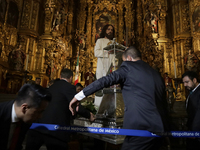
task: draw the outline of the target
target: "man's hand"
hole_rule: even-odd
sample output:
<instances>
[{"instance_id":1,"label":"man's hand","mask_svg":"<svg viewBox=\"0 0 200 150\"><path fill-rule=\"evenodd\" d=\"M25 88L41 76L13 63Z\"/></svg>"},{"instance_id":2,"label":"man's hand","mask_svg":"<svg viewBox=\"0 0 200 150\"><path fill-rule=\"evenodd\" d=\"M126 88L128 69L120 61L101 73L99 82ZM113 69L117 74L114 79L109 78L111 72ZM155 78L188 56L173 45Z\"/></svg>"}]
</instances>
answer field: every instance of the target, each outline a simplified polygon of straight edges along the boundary
<instances>
[{"instance_id":1,"label":"man's hand","mask_svg":"<svg viewBox=\"0 0 200 150\"><path fill-rule=\"evenodd\" d=\"M72 113L73 117L75 115L76 109L79 109L77 108L79 105L79 101L76 101L78 100L74 97L71 101L69 105L69 109Z\"/></svg>"},{"instance_id":2,"label":"man's hand","mask_svg":"<svg viewBox=\"0 0 200 150\"><path fill-rule=\"evenodd\" d=\"M94 114L90 112L90 119L89 119L92 123L95 119L95 115Z\"/></svg>"}]
</instances>

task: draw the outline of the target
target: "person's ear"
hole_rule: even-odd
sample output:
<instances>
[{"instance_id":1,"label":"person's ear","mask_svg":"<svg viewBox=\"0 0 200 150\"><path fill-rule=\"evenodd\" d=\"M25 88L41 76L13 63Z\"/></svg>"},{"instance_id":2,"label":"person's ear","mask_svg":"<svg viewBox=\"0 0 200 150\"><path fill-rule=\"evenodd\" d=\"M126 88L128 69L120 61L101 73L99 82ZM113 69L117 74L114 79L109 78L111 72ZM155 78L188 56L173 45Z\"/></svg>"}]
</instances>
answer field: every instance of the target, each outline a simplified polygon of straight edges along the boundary
<instances>
[{"instance_id":1,"label":"person's ear","mask_svg":"<svg viewBox=\"0 0 200 150\"><path fill-rule=\"evenodd\" d=\"M132 59L132 57L128 55L127 57L127 61L131 61Z\"/></svg>"},{"instance_id":2,"label":"person's ear","mask_svg":"<svg viewBox=\"0 0 200 150\"><path fill-rule=\"evenodd\" d=\"M193 83L197 84L195 83L197 83L197 79L195 77L193 80Z\"/></svg>"},{"instance_id":3,"label":"person's ear","mask_svg":"<svg viewBox=\"0 0 200 150\"><path fill-rule=\"evenodd\" d=\"M26 113L29 107L27 103L23 103L21 106L21 111L24 115Z\"/></svg>"},{"instance_id":4,"label":"person's ear","mask_svg":"<svg viewBox=\"0 0 200 150\"><path fill-rule=\"evenodd\" d=\"M73 76L71 76L70 79L71 83L73 79Z\"/></svg>"}]
</instances>

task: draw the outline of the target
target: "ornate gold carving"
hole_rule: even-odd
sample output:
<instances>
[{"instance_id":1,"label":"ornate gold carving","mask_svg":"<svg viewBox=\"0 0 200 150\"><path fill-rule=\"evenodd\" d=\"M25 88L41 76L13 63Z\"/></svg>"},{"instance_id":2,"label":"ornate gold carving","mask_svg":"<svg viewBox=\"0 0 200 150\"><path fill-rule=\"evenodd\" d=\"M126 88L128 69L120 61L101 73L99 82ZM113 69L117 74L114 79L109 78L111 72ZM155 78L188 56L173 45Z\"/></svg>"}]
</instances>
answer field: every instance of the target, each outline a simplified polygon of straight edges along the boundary
<instances>
[{"instance_id":1,"label":"ornate gold carving","mask_svg":"<svg viewBox=\"0 0 200 150\"><path fill-rule=\"evenodd\" d=\"M29 28L30 13L32 12L30 12L31 8L31 1L25 1L24 4L24 10L23 8L24 12L23 10L22 15L21 26L19 27L24 28Z\"/></svg>"},{"instance_id":2,"label":"ornate gold carving","mask_svg":"<svg viewBox=\"0 0 200 150\"><path fill-rule=\"evenodd\" d=\"M183 5L181 6L182 20L182 32L189 32L190 31L190 27L189 14L189 8L188 4Z\"/></svg>"},{"instance_id":3,"label":"ornate gold carving","mask_svg":"<svg viewBox=\"0 0 200 150\"><path fill-rule=\"evenodd\" d=\"M26 51L26 55L29 54L28 65L28 69L33 77L40 76L45 76L45 79L52 78L57 78L62 68L67 67L73 70L76 64L76 52L80 51L80 71L83 75L91 65L92 65L95 70L97 60L94 56L94 51L96 28L96 22L102 15L109 16L108 18L112 20L115 27L116 35L115 37L119 43L128 36L128 43L136 43L143 54L143 59L153 67L162 73L167 71L170 75L173 74L173 62L176 62L178 78L185 71L184 66L184 61L183 56L187 53L189 49L193 49L194 53L198 53L200 49L200 33L191 31L192 27L193 27L192 16L196 8L200 7L200 3L198 0L188 1L172 1L172 5L168 6L165 0L139 0L135 1L129 0L113 0L115 1L105 0L100 1L94 0L82 0L78 1L68 0L63 0L63 2L56 0L47 0L44 4L34 0L26 1L22 4L20 0L14 0L18 5L20 16L19 29L14 28L6 24L6 20L4 23L0 23L0 41L3 45L3 46L0 58L0 66L4 61L4 67L8 60L9 54L17 43L22 45L22 49ZM149 27L144 23L145 15L153 13L158 17L158 33L153 33L151 26ZM37 32L38 26L38 15L40 6L44 8L44 34L40 36ZM62 14L64 14L58 30L53 29L54 16L57 10ZM172 17L167 14L169 11L173 10L173 23L174 35L172 32L166 25L166 17ZM166 32L172 33L171 35L172 39L168 39ZM78 12L73 10L78 8ZM48 69L50 69L50 74L48 74ZM75 35L76 30L79 32ZM126 29L128 26L128 34ZM80 43L82 40L84 44Z\"/></svg>"},{"instance_id":4,"label":"ornate gold carving","mask_svg":"<svg viewBox=\"0 0 200 150\"><path fill-rule=\"evenodd\" d=\"M33 8L32 12L31 21L30 29L34 30L37 25L37 21L35 20L37 20L37 16L39 9L39 4L33 1L33 3L32 8L33 6L32 10Z\"/></svg>"}]
</instances>

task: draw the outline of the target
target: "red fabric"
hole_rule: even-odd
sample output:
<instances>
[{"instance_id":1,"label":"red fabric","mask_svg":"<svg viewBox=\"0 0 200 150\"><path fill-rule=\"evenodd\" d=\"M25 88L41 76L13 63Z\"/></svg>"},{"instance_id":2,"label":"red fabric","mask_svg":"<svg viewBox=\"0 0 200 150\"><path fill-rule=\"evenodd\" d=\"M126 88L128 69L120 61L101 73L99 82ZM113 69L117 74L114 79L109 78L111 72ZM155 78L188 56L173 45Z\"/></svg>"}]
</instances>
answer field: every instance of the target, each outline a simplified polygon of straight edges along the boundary
<instances>
[{"instance_id":1,"label":"red fabric","mask_svg":"<svg viewBox=\"0 0 200 150\"><path fill-rule=\"evenodd\" d=\"M17 143L19 138L21 127L21 122L17 122L16 124L17 124L15 129L13 133L13 138L12 136L11 144L9 150L15 150L17 146Z\"/></svg>"}]
</instances>

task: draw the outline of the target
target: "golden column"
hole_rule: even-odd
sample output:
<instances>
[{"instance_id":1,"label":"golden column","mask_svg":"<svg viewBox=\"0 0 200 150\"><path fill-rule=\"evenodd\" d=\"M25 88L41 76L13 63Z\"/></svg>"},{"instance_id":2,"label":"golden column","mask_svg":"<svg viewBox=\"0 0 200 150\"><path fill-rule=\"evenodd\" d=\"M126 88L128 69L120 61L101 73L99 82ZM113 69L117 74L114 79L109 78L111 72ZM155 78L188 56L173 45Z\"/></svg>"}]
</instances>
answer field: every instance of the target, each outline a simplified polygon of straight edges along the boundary
<instances>
[{"instance_id":1,"label":"golden column","mask_svg":"<svg viewBox=\"0 0 200 150\"><path fill-rule=\"evenodd\" d=\"M119 22L118 27L119 25L118 30L118 37L117 41L120 42L122 41L123 37L123 30L124 26L123 15L123 3L121 0L117 5L118 14L119 18L118 17L119 21L118 24Z\"/></svg>"}]
</instances>

